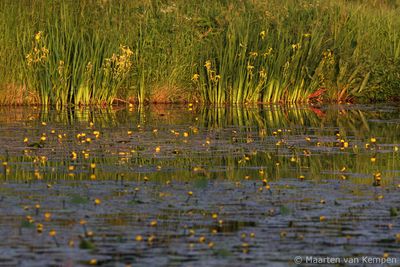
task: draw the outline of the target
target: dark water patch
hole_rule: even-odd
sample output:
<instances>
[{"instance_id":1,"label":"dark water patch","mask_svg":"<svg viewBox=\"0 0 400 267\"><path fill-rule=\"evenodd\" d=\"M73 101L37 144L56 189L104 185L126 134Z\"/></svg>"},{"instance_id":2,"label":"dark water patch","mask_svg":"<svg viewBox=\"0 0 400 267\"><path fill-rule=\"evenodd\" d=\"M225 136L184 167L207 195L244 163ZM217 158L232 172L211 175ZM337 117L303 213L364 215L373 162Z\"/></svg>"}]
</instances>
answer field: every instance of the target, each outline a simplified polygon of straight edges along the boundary
<instances>
[{"instance_id":1,"label":"dark water patch","mask_svg":"<svg viewBox=\"0 0 400 267\"><path fill-rule=\"evenodd\" d=\"M250 109L189 109L173 106L162 116L147 108L140 110L108 110L42 111L38 109L14 109L13 113L21 113L18 120L10 121L5 119L11 111L2 110L0 114L0 230L0 265L37 266L83 265L122 266L129 264L142 266L221 265L243 266L268 264L286 266L292 264L294 256L381 256L400 257L400 226L398 222L400 175L398 106L355 106L323 106L319 115L307 107L296 108L262 107ZM247 120L235 118L245 111Z\"/></svg>"}]
</instances>

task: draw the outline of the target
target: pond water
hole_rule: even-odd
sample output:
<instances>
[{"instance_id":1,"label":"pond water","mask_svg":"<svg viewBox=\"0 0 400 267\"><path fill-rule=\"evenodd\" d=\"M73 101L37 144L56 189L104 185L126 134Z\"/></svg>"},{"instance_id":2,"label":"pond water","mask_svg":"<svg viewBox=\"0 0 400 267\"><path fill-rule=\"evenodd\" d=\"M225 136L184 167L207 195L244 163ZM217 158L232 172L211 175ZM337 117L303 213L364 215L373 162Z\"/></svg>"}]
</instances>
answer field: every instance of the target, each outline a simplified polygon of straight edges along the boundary
<instances>
[{"instance_id":1,"label":"pond water","mask_svg":"<svg viewBox=\"0 0 400 267\"><path fill-rule=\"evenodd\" d=\"M395 105L334 105L321 107L271 106L226 108L187 106L157 106L109 109L80 109L60 111L31 108L0 108L0 266L70 266L91 265L114 266L254 266L258 265L291 266L296 256L322 257L357 258L364 256L396 260L400 265L400 107Z\"/></svg>"}]
</instances>

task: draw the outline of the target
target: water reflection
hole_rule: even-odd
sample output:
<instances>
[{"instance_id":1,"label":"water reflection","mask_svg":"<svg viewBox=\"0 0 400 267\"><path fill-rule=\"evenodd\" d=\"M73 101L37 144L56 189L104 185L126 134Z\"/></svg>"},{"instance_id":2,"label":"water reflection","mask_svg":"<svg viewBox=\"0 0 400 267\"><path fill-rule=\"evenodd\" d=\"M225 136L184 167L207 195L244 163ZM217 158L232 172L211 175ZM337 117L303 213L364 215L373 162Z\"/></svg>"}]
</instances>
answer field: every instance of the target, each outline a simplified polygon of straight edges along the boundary
<instances>
[{"instance_id":1,"label":"water reflection","mask_svg":"<svg viewBox=\"0 0 400 267\"><path fill-rule=\"evenodd\" d=\"M65 251L70 251L76 263L89 263L93 257L101 263L124 263L155 264L168 255L171 259L169 263L204 262L223 265L246 258L253 264L290 262L292 255L301 255L303 247L307 253L332 253L343 256L360 253L361 246L370 256L387 252L395 254L399 225L393 221L398 217L397 198L400 181L399 138L400 114L397 106L301 106L209 107L168 105L164 106L141 106L129 108L50 110L35 108L0 109L0 191L1 233L8 241L0 246L0 252L11 251L16 258L29 258L49 263L66 262ZM49 232L53 228L57 230L57 247ZM0 257L1 261L13 264L13 259ZM46 245L36 249L39 238ZM46 260L43 252L53 252ZM93 249L82 249L85 245Z\"/></svg>"},{"instance_id":2,"label":"water reflection","mask_svg":"<svg viewBox=\"0 0 400 267\"><path fill-rule=\"evenodd\" d=\"M44 172L54 179L77 177L84 179L90 176L89 163L97 163L101 174L98 178L109 179L117 174L124 174L126 178L133 178L142 173L162 179L165 171L183 179L189 176L224 177L240 179L247 175L258 179L260 170L272 179L305 176L315 179L331 177L353 178L358 181L369 181L375 171L385 172L385 177L394 178L400 166L396 151L399 141L399 113L395 107L377 107L377 111L369 107L331 106L323 108L307 107L263 106L249 108L183 108L179 106L144 107L107 109L76 109L63 111L32 109L28 111L24 108L11 110L1 110L2 136L2 160L10 163L11 168L3 167L3 176L13 179L28 178L38 172ZM76 160L70 160L73 153L78 155ZM369 142L372 137L377 139L376 143ZM77 167L68 172L70 165ZM7 121L10 116L14 121ZM95 132L101 136L96 138ZM44 135L45 141L40 141Z\"/></svg>"}]
</instances>

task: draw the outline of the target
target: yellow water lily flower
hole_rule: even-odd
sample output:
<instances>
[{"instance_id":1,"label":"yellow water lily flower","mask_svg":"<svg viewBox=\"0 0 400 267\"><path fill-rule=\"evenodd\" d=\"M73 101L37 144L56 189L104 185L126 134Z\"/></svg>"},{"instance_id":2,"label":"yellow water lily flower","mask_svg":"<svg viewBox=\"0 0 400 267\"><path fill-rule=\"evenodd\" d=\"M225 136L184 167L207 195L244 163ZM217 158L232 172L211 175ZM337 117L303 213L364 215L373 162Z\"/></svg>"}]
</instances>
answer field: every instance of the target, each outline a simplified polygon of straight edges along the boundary
<instances>
[{"instance_id":1,"label":"yellow water lily flower","mask_svg":"<svg viewBox=\"0 0 400 267\"><path fill-rule=\"evenodd\" d=\"M198 80L200 76L200 75L196 73L196 75L195 73L192 77L192 81L198 81Z\"/></svg>"},{"instance_id":2,"label":"yellow water lily flower","mask_svg":"<svg viewBox=\"0 0 400 267\"><path fill-rule=\"evenodd\" d=\"M211 68L211 62L212 61L208 60L206 61L204 66L205 66L207 70L210 70Z\"/></svg>"},{"instance_id":3,"label":"yellow water lily flower","mask_svg":"<svg viewBox=\"0 0 400 267\"><path fill-rule=\"evenodd\" d=\"M261 31L259 34L260 37L263 41L265 39L266 35L266 31Z\"/></svg>"}]
</instances>

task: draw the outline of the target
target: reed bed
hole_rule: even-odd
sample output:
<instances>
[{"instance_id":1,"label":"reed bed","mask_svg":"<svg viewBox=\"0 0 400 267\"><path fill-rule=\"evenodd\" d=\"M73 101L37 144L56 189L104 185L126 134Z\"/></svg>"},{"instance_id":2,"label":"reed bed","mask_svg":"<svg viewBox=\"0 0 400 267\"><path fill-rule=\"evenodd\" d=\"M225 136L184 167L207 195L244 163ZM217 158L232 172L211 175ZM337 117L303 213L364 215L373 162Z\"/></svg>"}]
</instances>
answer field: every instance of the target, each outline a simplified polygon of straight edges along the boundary
<instances>
[{"instance_id":1,"label":"reed bed","mask_svg":"<svg viewBox=\"0 0 400 267\"><path fill-rule=\"evenodd\" d=\"M3 36L0 41L0 65L1 103L27 104L38 103L57 106L80 105L106 105L131 102L172 102L195 101L214 104L273 103L281 102L290 103L328 101L342 102L367 100L371 101L397 99L399 94L400 56L400 15L399 1L341 1L286 0L258 1L176 1L149 0L145 1L102 1L98 0L82 1L63 0L19 1L3 0L0 4L0 26ZM20 88L17 102L8 96L8 88Z\"/></svg>"}]
</instances>

